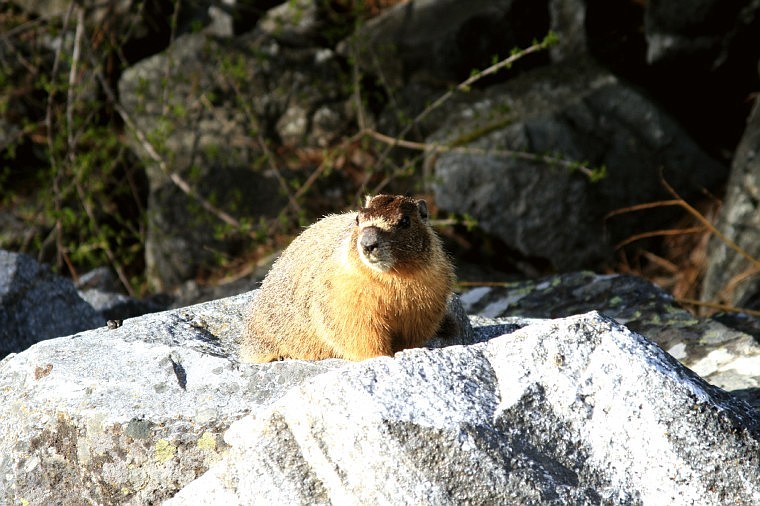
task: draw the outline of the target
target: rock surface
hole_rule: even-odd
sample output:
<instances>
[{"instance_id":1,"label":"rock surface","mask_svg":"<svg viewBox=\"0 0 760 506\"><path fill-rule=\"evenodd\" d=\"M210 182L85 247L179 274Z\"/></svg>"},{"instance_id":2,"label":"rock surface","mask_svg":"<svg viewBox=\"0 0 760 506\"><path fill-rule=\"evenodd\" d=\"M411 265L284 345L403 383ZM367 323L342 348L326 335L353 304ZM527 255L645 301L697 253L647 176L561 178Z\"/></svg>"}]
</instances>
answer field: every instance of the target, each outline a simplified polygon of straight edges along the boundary
<instances>
[{"instance_id":1,"label":"rock surface","mask_svg":"<svg viewBox=\"0 0 760 506\"><path fill-rule=\"evenodd\" d=\"M221 436L234 420L262 408L308 377L345 365L344 361L330 360L318 362L290 361L256 366L238 363L237 340L241 334L243 314L255 293L251 292L190 307L125 320L122 326L110 330L104 327L71 336L48 340L0 362L0 391L4 397L0 407L0 503L57 504L79 504L83 500L98 504L153 504L166 499L220 458L227 446ZM453 342L473 342L470 334Z\"/></svg>"},{"instance_id":2,"label":"rock surface","mask_svg":"<svg viewBox=\"0 0 760 506\"><path fill-rule=\"evenodd\" d=\"M27 255L0 250L0 357L20 351L41 340L67 335L104 325L106 320L80 297L70 280L52 273L48 267L40 264Z\"/></svg>"},{"instance_id":3,"label":"rock surface","mask_svg":"<svg viewBox=\"0 0 760 506\"><path fill-rule=\"evenodd\" d=\"M701 380L649 341L594 313L538 323L482 344L434 351L410 350L392 359L374 359L326 373L290 390L284 397L256 414L234 423L224 438L232 447L220 462L165 504L378 504L526 504L752 504L760 500L759 428L749 407Z\"/></svg>"},{"instance_id":4,"label":"rock surface","mask_svg":"<svg viewBox=\"0 0 760 506\"><path fill-rule=\"evenodd\" d=\"M249 298L241 296L189 308L129 319L119 328L110 331L105 327L64 338L49 340L0 362L0 390L4 395L0 411L0 502L10 504L27 501L33 505L56 504L155 504L169 497L220 458L226 445L221 435L233 421L284 394L291 385L342 364L328 361L317 363L278 363L256 367L241 365L234 360L239 320Z\"/></svg>"},{"instance_id":5,"label":"rock surface","mask_svg":"<svg viewBox=\"0 0 760 506\"><path fill-rule=\"evenodd\" d=\"M571 502L626 504L676 497L684 504L699 493L705 504L719 504L719 499L750 505L758 495L758 468L751 460L758 450L759 428L750 407L695 376L655 345L595 312L559 320L472 317L476 334L458 346L413 350L356 364L335 360L317 362L287 361L264 365L240 364L236 358L242 318L253 292L194 306L125 320L119 329L101 328L43 342L0 362L0 503L67 504L88 501L98 504L154 504L175 497L169 504L220 504L368 501L418 502L437 498L443 503L539 502L561 504ZM603 293L603 279L585 279L588 293ZM465 302L483 298L464 294Z\"/></svg>"}]
</instances>

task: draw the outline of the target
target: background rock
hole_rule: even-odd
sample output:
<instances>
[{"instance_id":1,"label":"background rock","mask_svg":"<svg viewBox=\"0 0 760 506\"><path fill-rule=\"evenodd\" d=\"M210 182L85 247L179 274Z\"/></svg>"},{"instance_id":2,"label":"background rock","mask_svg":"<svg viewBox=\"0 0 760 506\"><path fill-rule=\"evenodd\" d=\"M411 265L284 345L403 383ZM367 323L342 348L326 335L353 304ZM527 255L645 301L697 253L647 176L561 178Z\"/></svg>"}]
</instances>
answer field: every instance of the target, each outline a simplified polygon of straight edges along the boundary
<instances>
[{"instance_id":1,"label":"background rock","mask_svg":"<svg viewBox=\"0 0 760 506\"><path fill-rule=\"evenodd\" d=\"M637 231L638 217L617 217L606 219L608 213L628 206L667 198L659 174L686 197L715 184L727 173L720 164L706 155L672 119L636 90L586 59L577 59L530 71L502 85L491 87L481 96L452 114L435 134L427 139L436 203L444 210L474 217L480 228L526 256L545 259L560 271L598 267L611 259L612 245ZM503 155L498 151L525 152L583 162L589 168L606 167L606 175L595 183L572 167L544 161L533 162L518 156ZM437 143L471 149L476 152L436 152L434 147ZM648 218L655 224L659 219L653 212Z\"/></svg>"},{"instance_id":2,"label":"background rock","mask_svg":"<svg viewBox=\"0 0 760 506\"><path fill-rule=\"evenodd\" d=\"M81 275L76 285L80 296L97 311L102 315L103 321L114 320L121 320L167 309L170 302L166 296L158 295L145 300L139 300L123 294L123 288L118 280L108 268L102 267ZM245 291L241 290L235 293Z\"/></svg>"},{"instance_id":3,"label":"background rock","mask_svg":"<svg viewBox=\"0 0 760 506\"><path fill-rule=\"evenodd\" d=\"M357 55L357 61L365 70L378 76L393 87L400 87L413 80L452 82L456 83L467 78L473 70L485 68L493 62L494 55L504 59L512 48L528 46L533 38L548 32L549 23L547 3L527 0L473 0L463 3L456 0L418 0L400 3L371 20L354 35L351 42Z\"/></svg>"},{"instance_id":4,"label":"background rock","mask_svg":"<svg viewBox=\"0 0 760 506\"><path fill-rule=\"evenodd\" d=\"M754 461L760 432L749 408L699 379L650 342L593 313L566 319L537 323L484 344L435 351L411 350L391 359L370 360L316 378L296 388L257 415L235 422L225 437L232 449L208 472L182 490L166 504L257 504L322 502L476 504L540 503L545 504L595 503L620 504L670 502L674 504L751 504L760 495L760 473Z\"/></svg>"},{"instance_id":5,"label":"background rock","mask_svg":"<svg viewBox=\"0 0 760 506\"><path fill-rule=\"evenodd\" d=\"M558 44L551 48L552 60L556 62L571 58L584 56L588 53L585 19L586 21L586 0L550 0L549 4L551 24L551 29L559 39Z\"/></svg>"},{"instance_id":6,"label":"background rock","mask_svg":"<svg viewBox=\"0 0 760 506\"><path fill-rule=\"evenodd\" d=\"M114 0L100 1L86 0L77 4L84 8L88 25L118 32L124 37L121 43L131 48L141 43L144 50L163 41L168 42L173 30L177 35L198 31L199 27L218 36L233 36L250 30L266 10L282 2L282 0L225 0L222 4L206 0L181 0L177 2L169 0L153 0L137 7L130 0ZM70 2L58 0L27 0L16 3L19 8L46 19L65 16L70 7ZM175 21L177 26L171 27L174 8L178 9Z\"/></svg>"},{"instance_id":7,"label":"background rock","mask_svg":"<svg viewBox=\"0 0 760 506\"><path fill-rule=\"evenodd\" d=\"M357 12L366 6L319 0L297 0L284 2L268 11L258 23L256 27L257 31L275 39L285 45L292 46L316 46L332 48L340 40L350 34L356 22L357 13L352 11L352 6Z\"/></svg>"},{"instance_id":8,"label":"background rock","mask_svg":"<svg viewBox=\"0 0 760 506\"><path fill-rule=\"evenodd\" d=\"M703 68L717 68L725 66L730 58L760 57L760 52L757 48L741 47L760 22L760 3L754 0L747 0L730 4L716 0L699 0L690 4L691 9L681 9L676 3L659 0L654 0L647 5L645 20L647 47L647 58L650 63L682 64L688 62Z\"/></svg>"},{"instance_id":9,"label":"background rock","mask_svg":"<svg viewBox=\"0 0 760 506\"><path fill-rule=\"evenodd\" d=\"M290 49L252 35L231 41L218 40L201 34L182 37L165 53L144 61L125 72L119 85L122 101L144 134L158 138L165 147L171 170L187 182L194 193L209 201L219 203L239 220L257 223L263 217L274 218L287 204L283 186L292 174L272 160L270 165L261 142L276 136L283 144L321 146L338 132L331 130L326 134L318 118L330 117L341 125L349 121L343 102L347 96L340 83L349 81L332 51L314 48ZM197 273L207 271L218 265L218 257L239 254L249 240L244 231L225 229L218 217L202 208L197 199L183 191L147 154L142 143L133 138L133 147L143 154L148 170L150 189L146 258L148 281L157 290L168 290ZM161 85L167 71L171 67L170 78L176 83L166 96Z\"/></svg>"},{"instance_id":10,"label":"background rock","mask_svg":"<svg viewBox=\"0 0 760 506\"><path fill-rule=\"evenodd\" d=\"M0 357L20 351L41 340L62 336L104 325L106 321L91 306L80 297L71 281L52 273L48 267L40 264L27 255L0 250Z\"/></svg>"},{"instance_id":11,"label":"background rock","mask_svg":"<svg viewBox=\"0 0 760 506\"><path fill-rule=\"evenodd\" d=\"M718 217L717 227L725 237L734 242L755 259L760 259L760 105L756 104L744 135L736 151L724 202ZM760 276L758 276L758 263L754 264L716 237L712 237L710 243L706 271L702 287L702 299L707 300L716 300L742 307L755 308L760 307Z\"/></svg>"}]
</instances>

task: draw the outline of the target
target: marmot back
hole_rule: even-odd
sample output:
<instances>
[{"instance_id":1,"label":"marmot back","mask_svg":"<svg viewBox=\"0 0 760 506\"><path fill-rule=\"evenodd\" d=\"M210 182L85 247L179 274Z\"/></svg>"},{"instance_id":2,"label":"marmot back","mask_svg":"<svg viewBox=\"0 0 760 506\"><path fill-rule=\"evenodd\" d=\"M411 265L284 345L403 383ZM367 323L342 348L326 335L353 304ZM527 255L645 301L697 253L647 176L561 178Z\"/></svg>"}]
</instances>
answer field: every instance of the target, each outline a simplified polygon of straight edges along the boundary
<instances>
[{"instance_id":1,"label":"marmot back","mask_svg":"<svg viewBox=\"0 0 760 506\"><path fill-rule=\"evenodd\" d=\"M399 196L379 195L367 198L363 208L356 212L328 216L311 225L289 245L267 275L249 311L241 351L242 359L252 362L266 362L283 358L318 359L333 357L358 360L385 355L407 348L421 346L436 334L444 318L454 281L453 266L443 251L440 240L428 223L428 213L425 201Z\"/></svg>"}]
</instances>

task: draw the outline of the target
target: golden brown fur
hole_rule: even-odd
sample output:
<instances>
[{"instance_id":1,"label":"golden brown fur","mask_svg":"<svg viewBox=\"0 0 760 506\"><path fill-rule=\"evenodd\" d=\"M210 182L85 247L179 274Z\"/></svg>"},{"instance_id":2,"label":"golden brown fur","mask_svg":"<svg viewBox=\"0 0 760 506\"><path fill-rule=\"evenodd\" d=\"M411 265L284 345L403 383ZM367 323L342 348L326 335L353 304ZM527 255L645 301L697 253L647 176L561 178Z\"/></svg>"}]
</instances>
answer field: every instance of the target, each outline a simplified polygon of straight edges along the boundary
<instances>
[{"instance_id":1,"label":"golden brown fur","mask_svg":"<svg viewBox=\"0 0 760 506\"><path fill-rule=\"evenodd\" d=\"M427 208L424 202L398 196L379 195L366 201L365 207L356 212L328 216L316 222L295 239L272 267L253 303L246 322L246 330L241 349L243 359L252 362L264 362L285 358L320 359L331 357L359 360L393 353L402 349L420 346L434 336L444 317L454 280L453 267L442 249L440 240L427 222Z\"/></svg>"}]
</instances>

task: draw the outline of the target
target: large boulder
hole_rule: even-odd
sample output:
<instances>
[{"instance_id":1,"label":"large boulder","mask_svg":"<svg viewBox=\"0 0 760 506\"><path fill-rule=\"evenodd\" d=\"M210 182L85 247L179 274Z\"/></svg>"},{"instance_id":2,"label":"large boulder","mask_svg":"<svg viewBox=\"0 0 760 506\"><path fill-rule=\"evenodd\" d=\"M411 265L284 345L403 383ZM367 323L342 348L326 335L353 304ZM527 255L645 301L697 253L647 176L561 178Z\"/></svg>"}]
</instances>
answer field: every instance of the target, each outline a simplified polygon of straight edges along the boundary
<instances>
[{"instance_id":1,"label":"large boulder","mask_svg":"<svg viewBox=\"0 0 760 506\"><path fill-rule=\"evenodd\" d=\"M434 351L412 350L390 358L375 359L327 373L294 388L272 405L233 424L224 439L232 446L220 462L181 491L166 505L355 503L360 504L638 504L753 504L760 495L760 470L755 459L760 448L760 429L750 408L700 379L648 340L595 313L534 324L483 344Z\"/></svg>"},{"instance_id":2,"label":"large boulder","mask_svg":"<svg viewBox=\"0 0 760 506\"><path fill-rule=\"evenodd\" d=\"M250 298L245 295L190 308L125 320L124 326L110 330L104 328L43 342L0 363L0 389L5 393L0 416L0 502L11 504L77 504L84 501L96 504L155 504L167 498L218 460L226 447L221 435L233 421L284 394L290 386L338 365L334 362L306 363L278 363L257 367L237 364L234 339L239 335L241 315Z\"/></svg>"},{"instance_id":3,"label":"large boulder","mask_svg":"<svg viewBox=\"0 0 760 506\"><path fill-rule=\"evenodd\" d=\"M613 244L633 234L648 230L673 215L651 211L644 227L636 214L606 218L609 212L629 206L669 198L662 185L660 174L685 197L714 186L726 176L726 168L705 154L675 122L644 95L584 57L564 61L526 73L502 85L491 87L481 94L472 93L472 100L451 114L437 132L427 139L434 197L440 209L476 218L479 227L527 257L542 258L559 270L597 267L610 259ZM592 169L606 167L606 175L597 182L575 169L574 161ZM509 154L516 152L534 154L535 159ZM436 149L436 145L453 146L454 150ZM565 164L550 161L561 159Z\"/></svg>"},{"instance_id":4,"label":"large boulder","mask_svg":"<svg viewBox=\"0 0 760 506\"><path fill-rule=\"evenodd\" d=\"M41 340L68 335L105 325L106 321L93 307L80 297L73 283L69 280L53 273L47 266L40 264L27 255L0 250L0 357L20 351Z\"/></svg>"},{"instance_id":5,"label":"large boulder","mask_svg":"<svg viewBox=\"0 0 760 506\"><path fill-rule=\"evenodd\" d=\"M243 315L255 292L248 293L190 307L125 320L122 326L115 325L44 342L0 362L0 389L4 394L0 410L0 502L11 504L25 501L34 505L91 502L97 504L155 504L171 496L221 458L227 447L222 435L232 422L251 412L255 413L307 378L347 364L343 361L329 360L319 362L291 361L260 365L238 363L238 340L242 332Z\"/></svg>"},{"instance_id":6,"label":"large boulder","mask_svg":"<svg viewBox=\"0 0 760 506\"><path fill-rule=\"evenodd\" d=\"M760 274L758 268L760 260L760 157L758 151L760 144L760 103L757 102L747 123L746 130L734 156L732 170L723 204L718 217L717 227L726 238L736 244L753 258L754 262L741 254L726 241L716 236L711 237L707 258L707 266L702 289L703 300L723 302L736 305L740 307L760 307Z\"/></svg>"}]
</instances>

